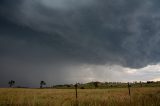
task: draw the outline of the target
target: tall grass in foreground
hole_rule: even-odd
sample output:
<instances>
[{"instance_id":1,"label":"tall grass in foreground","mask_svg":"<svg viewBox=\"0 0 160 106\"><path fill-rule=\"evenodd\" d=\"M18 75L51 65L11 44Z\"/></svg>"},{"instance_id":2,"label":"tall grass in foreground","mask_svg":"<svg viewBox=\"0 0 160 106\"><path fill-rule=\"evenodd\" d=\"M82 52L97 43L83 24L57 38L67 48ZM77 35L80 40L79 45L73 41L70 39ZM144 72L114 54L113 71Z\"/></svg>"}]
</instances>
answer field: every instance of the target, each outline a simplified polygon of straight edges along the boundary
<instances>
[{"instance_id":1,"label":"tall grass in foreground","mask_svg":"<svg viewBox=\"0 0 160 106\"><path fill-rule=\"evenodd\" d=\"M77 106L77 104L78 102L78 106L160 106L160 88L131 88L131 103L130 101L130 97L128 94L128 89L126 88L120 88L116 89L78 89L78 101L76 103L75 93L75 89L0 89L0 106Z\"/></svg>"}]
</instances>

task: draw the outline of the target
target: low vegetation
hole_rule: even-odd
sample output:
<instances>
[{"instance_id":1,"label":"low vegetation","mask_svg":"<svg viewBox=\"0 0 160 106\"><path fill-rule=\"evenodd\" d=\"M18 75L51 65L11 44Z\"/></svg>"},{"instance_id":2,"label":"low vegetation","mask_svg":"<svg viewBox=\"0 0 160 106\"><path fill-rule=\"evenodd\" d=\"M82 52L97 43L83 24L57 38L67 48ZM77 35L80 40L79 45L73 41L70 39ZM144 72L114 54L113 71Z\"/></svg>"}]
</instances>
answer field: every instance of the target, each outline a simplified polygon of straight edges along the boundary
<instances>
[{"instance_id":1,"label":"low vegetation","mask_svg":"<svg viewBox=\"0 0 160 106\"><path fill-rule=\"evenodd\" d=\"M96 82L83 83L82 85L82 83L78 83L78 88L81 89L96 89L94 88L99 89L103 89L118 88L124 88L128 87L128 83L118 82L100 82L96 81ZM152 82L154 81L140 82L142 81L138 82L135 81L135 82L130 83L130 86L133 87L160 87L160 81ZM50 87L47 88L65 89L73 89L75 86L72 84L65 84L63 85L57 85Z\"/></svg>"}]
</instances>

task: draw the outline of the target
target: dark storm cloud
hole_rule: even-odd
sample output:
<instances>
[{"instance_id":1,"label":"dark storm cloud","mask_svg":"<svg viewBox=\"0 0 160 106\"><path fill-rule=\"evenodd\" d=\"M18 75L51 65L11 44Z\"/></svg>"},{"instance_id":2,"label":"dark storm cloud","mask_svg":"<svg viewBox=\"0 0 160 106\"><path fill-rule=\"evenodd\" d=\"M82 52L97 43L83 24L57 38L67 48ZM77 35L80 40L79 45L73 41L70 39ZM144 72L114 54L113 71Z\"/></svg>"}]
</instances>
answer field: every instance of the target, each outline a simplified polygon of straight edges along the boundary
<instances>
[{"instance_id":1,"label":"dark storm cloud","mask_svg":"<svg viewBox=\"0 0 160 106\"><path fill-rule=\"evenodd\" d=\"M100 0L102 1L94 0L83 0L79 1L69 0L13 0L15 1L7 0L0 0L0 59L2 73L0 77L5 76L13 69L17 73L24 73L29 77L31 74L36 76L36 69L44 75L44 70L49 73L52 70L54 70L53 73L57 73L60 78L64 78L65 71L55 71L60 69L49 69L47 68L43 69L42 67L49 67L48 64L55 64L54 67L58 64L66 65L66 63L71 64L94 64L92 65L116 64L132 68L141 68L146 66L146 65L159 63L160 59L160 51L159 47L160 43L160 34L159 30L160 26L160 10L159 6L160 2L157 0L152 1L148 0ZM40 68L38 65L43 64ZM21 69L25 72L20 72ZM10 74L9 77L13 78ZM15 65L11 65L13 62ZM6 80L8 78L2 78ZM19 68L24 65L24 67Z\"/></svg>"},{"instance_id":2,"label":"dark storm cloud","mask_svg":"<svg viewBox=\"0 0 160 106\"><path fill-rule=\"evenodd\" d=\"M158 48L159 40L159 8L156 1L137 1L139 0L131 1L121 0L117 1L113 0L104 0L100 2L96 0L82 1L77 2L70 0L67 1L63 0L58 1L56 0L45 0L38 1L34 0L30 0L19 3L18 9L15 9L12 15L19 23L32 29L53 35L57 35L66 41L68 43L63 46L58 47L60 50L62 52L68 56L72 56L78 61L95 64L104 64L108 62L120 64L129 67L142 67L148 64L155 63L159 62L159 52ZM53 44L49 45L54 48ZM51 38L54 39L55 37Z\"/></svg>"}]
</instances>

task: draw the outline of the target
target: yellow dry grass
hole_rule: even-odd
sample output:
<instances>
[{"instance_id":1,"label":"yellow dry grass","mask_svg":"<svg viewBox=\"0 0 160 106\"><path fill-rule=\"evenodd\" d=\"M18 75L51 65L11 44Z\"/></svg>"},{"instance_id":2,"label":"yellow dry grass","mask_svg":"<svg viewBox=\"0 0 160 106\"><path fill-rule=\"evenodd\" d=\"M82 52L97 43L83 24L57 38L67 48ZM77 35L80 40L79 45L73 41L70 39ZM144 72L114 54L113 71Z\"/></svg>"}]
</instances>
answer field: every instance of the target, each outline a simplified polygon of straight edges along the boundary
<instances>
[{"instance_id":1,"label":"yellow dry grass","mask_svg":"<svg viewBox=\"0 0 160 106\"><path fill-rule=\"evenodd\" d=\"M106 89L78 89L78 98L76 102L75 95L75 90L73 89L30 89L6 88L1 88L0 91L0 106L160 106L160 88L131 88L131 98L128 94L128 89L126 88ZM131 99L131 103L130 100L130 98Z\"/></svg>"}]
</instances>

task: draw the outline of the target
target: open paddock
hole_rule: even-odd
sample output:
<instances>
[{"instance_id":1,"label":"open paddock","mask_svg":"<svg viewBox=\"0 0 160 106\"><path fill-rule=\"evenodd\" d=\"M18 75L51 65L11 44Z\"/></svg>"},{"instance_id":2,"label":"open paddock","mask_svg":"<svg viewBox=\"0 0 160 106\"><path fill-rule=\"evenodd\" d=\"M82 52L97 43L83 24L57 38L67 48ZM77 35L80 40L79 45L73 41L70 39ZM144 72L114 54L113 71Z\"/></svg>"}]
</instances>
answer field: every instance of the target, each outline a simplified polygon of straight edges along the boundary
<instances>
[{"instance_id":1,"label":"open paddock","mask_svg":"<svg viewBox=\"0 0 160 106\"><path fill-rule=\"evenodd\" d=\"M76 101L76 98L75 93L75 89L32 89L12 88L1 88L0 91L0 106L78 106L127 106L160 106L160 88L158 87L146 87L142 88L131 88L131 98L128 93L128 88L100 89L78 89L78 97Z\"/></svg>"}]
</instances>

